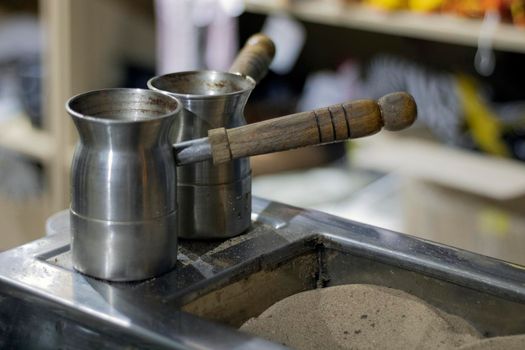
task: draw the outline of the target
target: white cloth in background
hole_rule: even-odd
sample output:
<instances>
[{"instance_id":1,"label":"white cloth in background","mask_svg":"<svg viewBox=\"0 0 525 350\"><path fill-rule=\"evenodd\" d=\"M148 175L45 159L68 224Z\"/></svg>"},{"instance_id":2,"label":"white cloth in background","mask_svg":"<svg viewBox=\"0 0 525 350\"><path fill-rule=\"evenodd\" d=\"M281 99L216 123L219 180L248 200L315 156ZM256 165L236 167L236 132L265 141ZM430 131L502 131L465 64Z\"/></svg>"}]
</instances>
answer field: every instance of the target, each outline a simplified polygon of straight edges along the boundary
<instances>
[{"instance_id":1,"label":"white cloth in background","mask_svg":"<svg viewBox=\"0 0 525 350\"><path fill-rule=\"evenodd\" d=\"M298 20L286 15L281 14L268 16L261 31L272 39L276 48L276 53L270 68L275 73L284 75L290 72L293 68L298 59L306 40L306 30L303 25Z\"/></svg>"},{"instance_id":2,"label":"white cloth in background","mask_svg":"<svg viewBox=\"0 0 525 350\"><path fill-rule=\"evenodd\" d=\"M156 0L155 4L156 8L157 38L157 74L164 74L177 71L191 70L196 69L198 51L197 48L197 28L193 25L193 21L190 15L193 5L191 0Z\"/></svg>"},{"instance_id":3,"label":"white cloth in background","mask_svg":"<svg viewBox=\"0 0 525 350\"><path fill-rule=\"evenodd\" d=\"M321 71L312 73L307 77L302 94L297 106L297 111L307 111L328 106L359 97L362 93L360 87L362 83L359 78L360 68L357 64L351 61L346 61L335 71Z\"/></svg>"},{"instance_id":4,"label":"white cloth in background","mask_svg":"<svg viewBox=\"0 0 525 350\"><path fill-rule=\"evenodd\" d=\"M220 6L215 15L214 19L209 25L207 35L207 40L205 60L208 69L223 71L228 71L234 59L238 49L238 29L236 17L233 17L227 13Z\"/></svg>"},{"instance_id":5,"label":"white cloth in background","mask_svg":"<svg viewBox=\"0 0 525 350\"><path fill-rule=\"evenodd\" d=\"M164 74L172 72L200 69L199 62L204 62L208 69L227 70L233 60L238 48L237 27L236 17L242 12L242 1L238 0L156 0L157 36L157 74ZM199 48L199 39L202 44Z\"/></svg>"}]
</instances>

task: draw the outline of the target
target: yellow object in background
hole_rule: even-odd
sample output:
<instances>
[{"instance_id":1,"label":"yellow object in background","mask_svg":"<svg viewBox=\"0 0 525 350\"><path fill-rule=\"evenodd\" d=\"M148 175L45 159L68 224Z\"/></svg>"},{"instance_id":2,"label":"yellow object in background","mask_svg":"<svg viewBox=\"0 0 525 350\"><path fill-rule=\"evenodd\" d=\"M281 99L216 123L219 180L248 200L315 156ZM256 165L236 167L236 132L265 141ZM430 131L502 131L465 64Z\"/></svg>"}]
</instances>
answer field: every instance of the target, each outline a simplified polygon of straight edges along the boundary
<instances>
[{"instance_id":1,"label":"yellow object in background","mask_svg":"<svg viewBox=\"0 0 525 350\"><path fill-rule=\"evenodd\" d=\"M490 154L502 156L509 156L509 152L501 137L503 130L503 126L497 117L480 97L476 83L472 78L462 75L458 76L458 83L459 97L462 103L466 122L474 140L479 148L483 151Z\"/></svg>"},{"instance_id":2,"label":"yellow object in background","mask_svg":"<svg viewBox=\"0 0 525 350\"><path fill-rule=\"evenodd\" d=\"M517 26L525 27L525 0L510 0L510 10L514 24L519 25Z\"/></svg>"},{"instance_id":3,"label":"yellow object in background","mask_svg":"<svg viewBox=\"0 0 525 350\"><path fill-rule=\"evenodd\" d=\"M365 0L364 3L371 6L381 9L386 10L396 10L400 9L407 8L407 0Z\"/></svg>"},{"instance_id":4,"label":"yellow object in background","mask_svg":"<svg viewBox=\"0 0 525 350\"><path fill-rule=\"evenodd\" d=\"M481 18L485 15L485 11L490 10L494 10L496 5L499 0L445 0L443 6L443 11L453 13L463 16L475 18Z\"/></svg>"},{"instance_id":5,"label":"yellow object in background","mask_svg":"<svg viewBox=\"0 0 525 350\"><path fill-rule=\"evenodd\" d=\"M478 214L478 228L480 233L482 234L500 237L504 237L507 236L510 230L511 220L511 216L503 210L499 208L495 207L489 207L487 208L483 208Z\"/></svg>"},{"instance_id":6,"label":"yellow object in background","mask_svg":"<svg viewBox=\"0 0 525 350\"><path fill-rule=\"evenodd\" d=\"M431 12L439 10L442 6L444 2L443 0L409 0L409 9L416 12Z\"/></svg>"}]
</instances>

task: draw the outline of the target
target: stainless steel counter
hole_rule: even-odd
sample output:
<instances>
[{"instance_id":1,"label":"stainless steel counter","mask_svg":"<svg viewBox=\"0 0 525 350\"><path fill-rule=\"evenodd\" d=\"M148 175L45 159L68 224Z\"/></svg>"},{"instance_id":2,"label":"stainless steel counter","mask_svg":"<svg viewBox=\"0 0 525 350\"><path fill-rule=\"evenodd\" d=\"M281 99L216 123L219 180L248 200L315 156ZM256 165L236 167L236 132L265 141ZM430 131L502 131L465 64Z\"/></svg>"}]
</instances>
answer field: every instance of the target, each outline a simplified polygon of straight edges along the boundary
<instances>
[{"instance_id":1,"label":"stainless steel counter","mask_svg":"<svg viewBox=\"0 0 525 350\"><path fill-rule=\"evenodd\" d=\"M0 348L53 349L277 349L284 347L239 332L234 328L284 297L305 290L346 283L372 283L405 290L448 312L464 317L487 336L512 334L525 332L525 270L521 267L475 254L321 213L254 198L253 227L248 233L226 241L181 241L176 269L156 278L134 283L111 283L87 277L72 270L69 252L69 237L67 233L50 236L0 254Z\"/></svg>"}]
</instances>

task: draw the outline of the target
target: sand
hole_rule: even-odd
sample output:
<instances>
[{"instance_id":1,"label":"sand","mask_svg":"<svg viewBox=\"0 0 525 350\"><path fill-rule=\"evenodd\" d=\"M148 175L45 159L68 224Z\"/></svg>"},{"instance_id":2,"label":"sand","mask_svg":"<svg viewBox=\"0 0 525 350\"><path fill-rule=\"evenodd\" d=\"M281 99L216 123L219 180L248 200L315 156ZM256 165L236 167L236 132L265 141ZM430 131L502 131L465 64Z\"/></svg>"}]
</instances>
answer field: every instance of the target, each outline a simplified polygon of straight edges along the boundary
<instances>
[{"instance_id":1,"label":"sand","mask_svg":"<svg viewBox=\"0 0 525 350\"><path fill-rule=\"evenodd\" d=\"M459 348L459 350L494 350L498 349L513 350L521 350L525 349L525 335L513 335L515 336L510 336L489 338L479 341L468 344Z\"/></svg>"},{"instance_id":2,"label":"sand","mask_svg":"<svg viewBox=\"0 0 525 350\"><path fill-rule=\"evenodd\" d=\"M258 317L248 320L240 329L247 332L299 350L319 349L453 349L467 344L480 343L481 336L464 320L438 310L419 299L402 291L373 285L355 284L313 290L293 295L276 303Z\"/></svg>"}]
</instances>

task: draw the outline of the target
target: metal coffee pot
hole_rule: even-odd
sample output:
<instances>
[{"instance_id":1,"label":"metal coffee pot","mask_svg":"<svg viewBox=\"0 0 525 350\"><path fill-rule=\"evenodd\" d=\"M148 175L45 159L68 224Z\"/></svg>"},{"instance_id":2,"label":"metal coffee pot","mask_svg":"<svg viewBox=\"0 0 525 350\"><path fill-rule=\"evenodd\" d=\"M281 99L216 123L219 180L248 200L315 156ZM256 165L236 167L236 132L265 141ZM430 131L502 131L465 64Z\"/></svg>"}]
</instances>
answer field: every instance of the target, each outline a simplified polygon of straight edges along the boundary
<instances>
[{"instance_id":1,"label":"metal coffee pot","mask_svg":"<svg viewBox=\"0 0 525 350\"><path fill-rule=\"evenodd\" d=\"M227 129L222 127L209 130L207 137L172 144L171 135L180 131L171 127L177 119L182 119L182 104L177 98L156 91L136 89L107 89L80 94L67 102L67 109L80 135L73 159L71 173L71 205L72 259L74 268L90 276L115 281L140 280L159 275L174 267L177 255L177 166L212 160L214 165L229 163L236 159L311 145L330 143L374 134L384 127L388 130L400 130L412 124L417 114L415 102L407 93L395 93L387 95L378 100L359 100L243 126ZM247 88L242 84L232 86L232 93L239 93ZM188 205L179 201L179 208Z\"/></svg>"},{"instance_id":2,"label":"metal coffee pot","mask_svg":"<svg viewBox=\"0 0 525 350\"><path fill-rule=\"evenodd\" d=\"M261 33L250 37L232 65L230 72L198 71L172 73L152 78L147 84L150 89L167 93L179 99L183 106L181 117L176 120L171 139L174 143L207 136L208 130L220 127L232 128L247 124L243 112L249 96L258 81L264 77L275 53L275 48L271 39ZM179 237L195 239L224 238L236 236L247 230L251 224L251 171L249 159L243 158L223 164L215 165L210 161L182 166L177 169L177 200L185 205L179 207Z\"/></svg>"},{"instance_id":3,"label":"metal coffee pot","mask_svg":"<svg viewBox=\"0 0 525 350\"><path fill-rule=\"evenodd\" d=\"M175 265L177 256L177 215L176 188L173 184L176 180L176 169L170 137L170 129L182 106L176 99L153 91L137 89L108 89L85 93L72 98L67 102L67 109L78 131L79 139L73 158L71 173L71 201L70 214L72 233L72 253L74 267L79 271L98 278L119 281L144 279L169 270Z\"/></svg>"}]
</instances>

